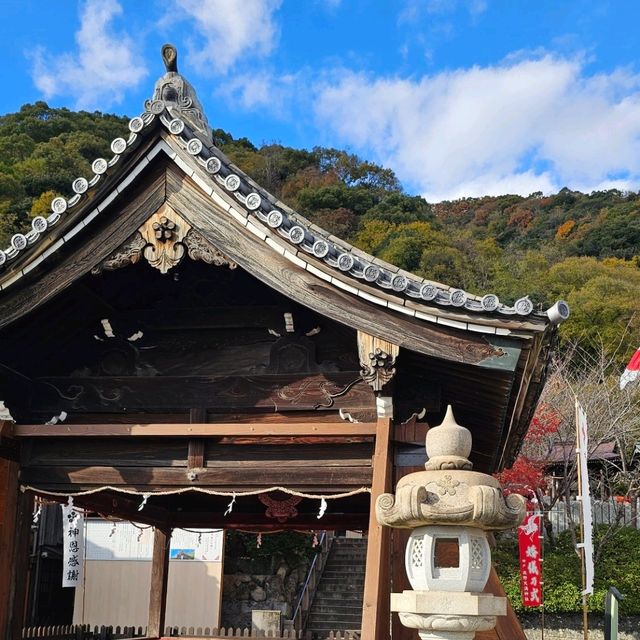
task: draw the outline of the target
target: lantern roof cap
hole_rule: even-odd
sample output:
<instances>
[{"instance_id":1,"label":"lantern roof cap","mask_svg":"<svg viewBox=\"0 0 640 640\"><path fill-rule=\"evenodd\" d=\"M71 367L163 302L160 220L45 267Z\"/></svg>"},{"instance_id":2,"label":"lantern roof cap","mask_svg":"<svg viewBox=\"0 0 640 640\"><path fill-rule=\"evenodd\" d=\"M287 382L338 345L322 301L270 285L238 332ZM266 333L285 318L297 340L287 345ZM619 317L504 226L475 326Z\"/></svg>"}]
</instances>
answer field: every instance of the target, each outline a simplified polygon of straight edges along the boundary
<instances>
[{"instance_id":1,"label":"lantern roof cap","mask_svg":"<svg viewBox=\"0 0 640 640\"><path fill-rule=\"evenodd\" d=\"M426 470L439 469L452 469L471 470L473 466L469 459L472 446L472 436L470 431L457 423L451 405L448 405L445 416L441 424L429 430L426 436L426 447L428 459L425 465Z\"/></svg>"}]
</instances>

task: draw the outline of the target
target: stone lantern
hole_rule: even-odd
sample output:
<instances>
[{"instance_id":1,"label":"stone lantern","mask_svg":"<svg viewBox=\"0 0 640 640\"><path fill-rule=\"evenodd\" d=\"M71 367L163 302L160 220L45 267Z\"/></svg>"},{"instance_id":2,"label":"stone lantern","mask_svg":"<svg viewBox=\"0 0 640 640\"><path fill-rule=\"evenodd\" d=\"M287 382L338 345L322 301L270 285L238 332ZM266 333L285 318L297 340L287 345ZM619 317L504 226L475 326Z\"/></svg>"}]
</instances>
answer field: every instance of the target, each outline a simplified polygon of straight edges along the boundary
<instances>
[{"instance_id":1,"label":"stone lantern","mask_svg":"<svg viewBox=\"0 0 640 640\"><path fill-rule=\"evenodd\" d=\"M505 499L498 481L489 475L472 471L472 464L469 459L472 443L471 432L457 424L449 406L443 424L428 431L426 439L427 461L425 471L408 474L397 483L396 494L382 494L376 502L376 517L382 525L413 530L406 547L405 564L412 590L391 594L391 610L397 612L403 625L418 630L421 640L473 640L476 632L494 629L497 615L506 615L506 599L483 593L492 566L487 531L513 528L521 522L525 512L525 499L513 493Z\"/></svg>"}]
</instances>

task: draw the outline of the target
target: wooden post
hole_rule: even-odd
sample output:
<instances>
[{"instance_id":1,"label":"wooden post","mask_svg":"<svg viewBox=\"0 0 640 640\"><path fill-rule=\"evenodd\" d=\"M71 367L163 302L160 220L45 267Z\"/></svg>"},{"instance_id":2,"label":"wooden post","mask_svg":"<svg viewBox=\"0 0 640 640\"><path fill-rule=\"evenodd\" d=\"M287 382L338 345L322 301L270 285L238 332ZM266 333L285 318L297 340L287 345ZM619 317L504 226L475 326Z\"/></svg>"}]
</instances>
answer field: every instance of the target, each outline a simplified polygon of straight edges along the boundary
<instances>
[{"instance_id":1,"label":"wooden post","mask_svg":"<svg viewBox=\"0 0 640 640\"><path fill-rule=\"evenodd\" d=\"M379 418L373 461L373 474L364 588L362 626L362 637L371 640L384 640L389 638L390 626L390 529L378 524L375 513L375 503L378 496L390 490L391 470L390 444L391 418Z\"/></svg>"},{"instance_id":2,"label":"wooden post","mask_svg":"<svg viewBox=\"0 0 640 640\"><path fill-rule=\"evenodd\" d=\"M11 606L10 604L13 581L13 566L18 496L18 463L0 458L0 636L8 637Z\"/></svg>"},{"instance_id":3,"label":"wooden post","mask_svg":"<svg viewBox=\"0 0 640 640\"><path fill-rule=\"evenodd\" d=\"M17 504L15 522L15 537L13 541L12 578L11 588L9 594L9 603L7 633L6 637L12 640L21 640L25 618L29 564L29 554L33 508L33 495L29 492L20 492L16 485L17 494Z\"/></svg>"},{"instance_id":4,"label":"wooden post","mask_svg":"<svg viewBox=\"0 0 640 640\"><path fill-rule=\"evenodd\" d=\"M155 527L152 561L149 607L149 615L147 633L148 638L160 638L164 633L168 579L171 531Z\"/></svg>"},{"instance_id":5,"label":"wooden post","mask_svg":"<svg viewBox=\"0 0 640 640\"><path fill-rule=\"evenodd\" d=\"M393 593L400 593L411 588L405 569L405 550L411 531L407 529L401 529L393 528L391 532L391 589ZM413 640L415 636L415 630L403 626L397 614L391 614L392 635L393 640ZM394 485L397 486L398 481L407 474L425 470L423 466L399 466L395 465L393 479ZM397 436L397 432L394 427L394 441Z\"/></svg>"},{"instance_id":6,"label":"wooden post","mask_svg":"<svg viewBox=\"0 0 640 640\"><path fill-rule=\"evenodd\" d=\"M188 447L187 466L188 470L199 469L204 467L205 440L200 438L201 439L190 439L188 443ZM199 408L194 408L190 410L190 423L206 423L206 410Z\"/></svg>"}]
</instances>

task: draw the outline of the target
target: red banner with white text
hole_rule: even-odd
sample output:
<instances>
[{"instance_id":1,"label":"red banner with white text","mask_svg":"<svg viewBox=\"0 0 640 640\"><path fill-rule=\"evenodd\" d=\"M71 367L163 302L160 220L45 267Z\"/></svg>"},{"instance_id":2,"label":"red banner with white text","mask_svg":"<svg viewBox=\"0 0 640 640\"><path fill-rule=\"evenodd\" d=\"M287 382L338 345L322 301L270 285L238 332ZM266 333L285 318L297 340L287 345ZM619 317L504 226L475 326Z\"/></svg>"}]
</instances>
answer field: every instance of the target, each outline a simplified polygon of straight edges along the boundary
<instances>
[{"instance_id":1,"label":"red banner with white text","mask_svg":"<svg viewBox=\"0 0 640 640\"><path fill-rule=\"evenodd\" d=\"M542 573L540 531L540 515L528 515L518 530L519 552L521 580L521 590L523 606L528 607L537 607L542 605Z\"/></svg>"}]
</instances>

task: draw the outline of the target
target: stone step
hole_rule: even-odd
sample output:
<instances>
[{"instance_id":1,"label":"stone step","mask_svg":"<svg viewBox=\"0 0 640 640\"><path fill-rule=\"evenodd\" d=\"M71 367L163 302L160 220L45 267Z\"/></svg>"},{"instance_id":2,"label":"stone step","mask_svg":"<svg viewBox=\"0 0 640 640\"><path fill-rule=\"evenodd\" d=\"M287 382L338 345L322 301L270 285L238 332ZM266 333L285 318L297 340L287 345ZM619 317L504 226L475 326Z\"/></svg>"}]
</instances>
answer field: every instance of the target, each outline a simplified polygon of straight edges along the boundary
<instances>
[{"instance_id":1,"label":"stone step","mask_svg":"<svg viewBox=\"0 0 640 640\"><path fill-rule=\"evenodd\" d=\"M323 572L323 575L329 577L338 577L350 575L354 575L358 577L363 577L365 573L364 567L346 567L340 566L334 567L326 566Z\"/></svg>"},{"instance_id":2,"label":"stone step","mask_svg":"<svg viewBox=\"0 0 640 640\"><path fill-rule=\"evenodd\" d=\"M343 602L347 603L351 606L362 606L363 591L334 591L336 592L327 591L325 592L317 592L313 602L321 605L339 602Z\"/></svg>"},{"instance_id":3,"label":"stone step","mask_svg":"<svg viewBox=\"0 0 640 640\"><path fill-rule=\"evenodd\" d=\"M334 541L315 595L306 628L313 633L318 640L325 640L331 631L360 630L361 622L367 543L367 539L338 538Z\"/></svg>"},{"instance_id":4,"label":"stone step","mask_svg":"<svg viewBox=\"0 0 640 640\"><path fill-rule=\"evenodd\" d=\"M329 630L344 629L358 629L361 625L361 616L350 616L326 615L321 617L312 617L307 624L307 629L325 629Z\"/></svg>"},{"instance_id":5,"label":"stone step","mask_svg":"<svg viewBox=\"0 0 640 640\"><path fill-rule=\"evenodd\" d=\"M335 585L320 585L315 594L315 599L321 601L324 599L329 599L334 600L338 598L346 598L350 600L357 598L362 598L364 590L363 586Z\"/></svg>"},{"instance_id":6,"label":"stone step","mask_svg":"<svg viewBox=\"0 0 640 640\"><path fill-rule=\"evenodd\" d=\"M326 628L330 630L333 629L355 629L361 626L361 616L357 615L344 615L329 613L325 613L320 616L310 618L307 624L307 629L311 629Z\"/></svg>"},{"instance_id":7,"label":"stone step","mask_svg":"<svg viewBox=\"0 0 640 640\"><path fill-rule=\"evenodd\" d=\"M333 577L341 577L345 576L352 575L360 579L364 578L365 572L363 567L343 567L327 567L323 572L322 576Z\"/></svg>"},{"instance_id":8,"label":"stone step","mask_svg":"<svg viewBox=\"0 0 640 640\"><path fill-rule=\"evenodd\" d=\"M344 594L336 598L328 598L321 596L317 596L318 599L314 601L317 606L331 606L342 605L354 608L362 608L362 594ZM315 611L315 606L313 608Z\"/></svg>"},{"instance_id":9,"label":"stone step","mask_svg":"<svg viewBox=\"0 0 640 640\"><path fill-rule=\"evenodd\" d=\"M366 555L364 552L362 555L358 554L330 554L327 562L336 562L361 565L364 565L366 561Z\"/></svg>"},{"instance_id":10,"label":"stone step","mask_svg":"<svg viewBox=\"0 0 640 640\"><path fill-rule=\"evenodd\" d=\"M359 627L355 629L332 629L320 628L312 630L307 627L307 631L311 632L311 636L313 640L330 640L330 631L334 631L334 635L338 630L342 635L344 639L346 630L353 633L359 633L360 631Z\"/></svg>"},{"instance_id":11,"label":"stone step","mask_svg":"<svg viewBox=\"0 0 640 640\"><path fill-rule=\"evenodd\" d=\"M364 565L366 561L366 554L363 553L362 555L356 554L330 554L327 562L338 562L354 564L360 564Z\"/></svg>"},{"instance_id":12,"label":"stone step","mask_svg":"<svg viewBox=\"0 0 640 640\"><path fill-rule=\"evenodd\" d=\"M351 544L339 543L334 541L334 542L331 548L332 550L347 551L353 551L355 552L366 551L367 547L367 543Z\"/></svg>"},{"instance_id":13,"label":"stone step","mask_svg":"<svg viewBox=\"0 0 640 640\"><path fill-rule=\"evenodd\" d=\"M348 555L361 556L365 556L367 551L366 547L359 547L333 546L330 552L332 554Z\"/></svg>"},{"instance_id":14,"label":"stone step","mask_svg":"<svg viewBox=\"0 0 640 640\"><path fill-rule=\"evenodd\" d=\"M355 594L362 595L364 589L364 585L348 584L341 582L340 583L330 584L322 583L316 591L316 596L343 597L349 597Z\"/></svg>"},{"instance_id":15,"label":"stone step","mask_svg":"<svg viewBox=\"0 0 640 640\"><path fill-rule=\"evenodd\" d=\"M352 576L345 576L347 577L339 576L323 576L322 581L321 579L320 588L323 584L326 585L344 585L350 589L364 586L364 578L359 578Z\"/></svg>"},{"instance_id":16,"label":"stone step","mask_svg":"<svg viewBox=\"0 0 640 640\"><path fill-rule=\"evenodd\" d=\"M332 603L317 603L317 605L314 609L314 613L331 614L333 613L338 614L361 616L362 611L362 607L357 605L356 603L344 603L340 604Z\"/></svg>"},{"instance_id":17,"label":"stone step","mask_svg":"<svg viewBox=\"0 0 640 640\"><path fill-rule=\"evenodd\" d=\"M345 620L329 619L331 620L320 621L316 622L312 621L307 624L307 631L317 632L322 631L328 635L330 631L336 631L338 630L343 631L346 629L359 629L362 624L361 620Z\"/></svg>"}]
</instances>

